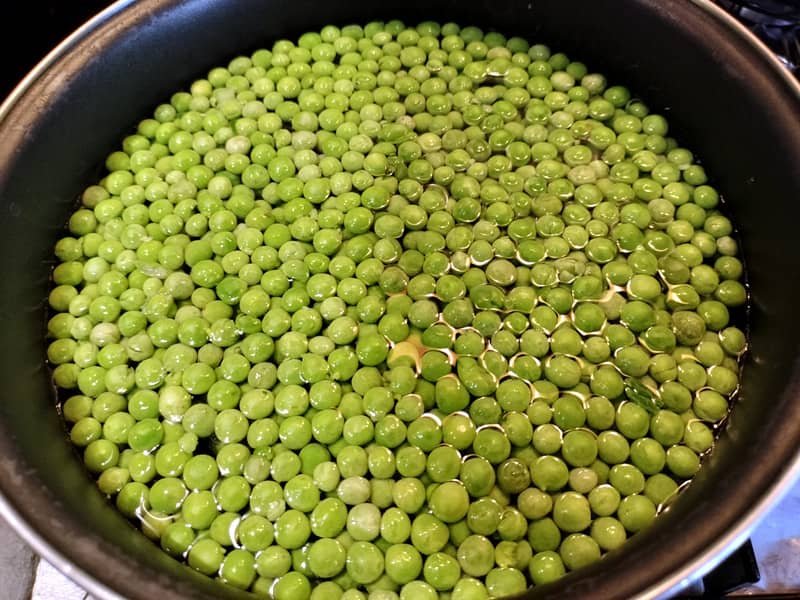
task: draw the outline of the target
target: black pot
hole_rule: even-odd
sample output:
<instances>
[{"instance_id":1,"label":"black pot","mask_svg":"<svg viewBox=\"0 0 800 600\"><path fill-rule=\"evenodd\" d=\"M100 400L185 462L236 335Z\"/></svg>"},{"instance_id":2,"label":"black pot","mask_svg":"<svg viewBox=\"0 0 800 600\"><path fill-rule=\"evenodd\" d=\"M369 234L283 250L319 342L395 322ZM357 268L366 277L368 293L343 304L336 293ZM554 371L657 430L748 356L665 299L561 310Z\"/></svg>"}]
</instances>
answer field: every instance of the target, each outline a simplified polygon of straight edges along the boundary
<instances>
[{"instance_id":1,"label":"black pot","mask_svg":"<svg viewBox=\"0 0 800 600\"><path fill-rule=\"evenodd\" d=\"M0 109L0 251L0 382L0 511L37 551L100 598L232 598L249 596L199 575L165 555L124 520L96 490L66 438L45 364L43 327L52 248L80 190L99 176L102 159L143 115L177 89L236 54L328 24L399 18L411 23L428 19L476 24L550 44L635 90L649 105L666 113L677 136L700 155L738 223L752 291L751 346L738 403L713 455L692 484L653 527L591 567L529 593L529 597L620 598L665 596L685 585L691 577L706 572L734 547L800 472L800 366L797 274L800 270L800 90L758 42L707 1L592 0L431 0L396 3L355 0L346 3L297 0L143 0L119 2L83 27L37 67Z\"/></svg>"}]
</instances>

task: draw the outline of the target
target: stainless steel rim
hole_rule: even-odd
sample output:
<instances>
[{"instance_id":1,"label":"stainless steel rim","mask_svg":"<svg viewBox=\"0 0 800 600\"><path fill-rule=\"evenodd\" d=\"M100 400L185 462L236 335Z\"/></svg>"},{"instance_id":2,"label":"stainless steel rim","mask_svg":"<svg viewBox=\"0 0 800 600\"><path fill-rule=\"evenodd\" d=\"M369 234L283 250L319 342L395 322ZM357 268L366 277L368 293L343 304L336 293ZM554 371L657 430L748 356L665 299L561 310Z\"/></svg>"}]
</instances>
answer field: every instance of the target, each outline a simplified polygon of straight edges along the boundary
<instances>
[{"instance_id":1,"label":"stainless steel rim","mask_svg":"<svg viewBox=\"0 0 800 600\"><path fill-rule=\"evenodd\" d=\"M799 452L781 477L776 480L769 491L728 531L702 553L673 574L640 593L637 597L643 599L666 598L672 593L684 588L713 569L731 552L745 541L755 526L800 477L800 454ZM99 600L124 600L122 596L81 569L72 564L69 559L51 545L21 517L5 496L0 493L0 514L17 533L43 558L65 575L84 588ZM43 58L14 89L0 107L0 121L6 118L14 105L33 83L52 66L71 51L76 44L127 8L134 5L137 0L119 0L81 26ZM769 48L734 18L709 0L691 0L694 4L725 25L760 54L773 68L786 85L800 100L800 82L791 76Z\"/></svg>"}]
</instances>

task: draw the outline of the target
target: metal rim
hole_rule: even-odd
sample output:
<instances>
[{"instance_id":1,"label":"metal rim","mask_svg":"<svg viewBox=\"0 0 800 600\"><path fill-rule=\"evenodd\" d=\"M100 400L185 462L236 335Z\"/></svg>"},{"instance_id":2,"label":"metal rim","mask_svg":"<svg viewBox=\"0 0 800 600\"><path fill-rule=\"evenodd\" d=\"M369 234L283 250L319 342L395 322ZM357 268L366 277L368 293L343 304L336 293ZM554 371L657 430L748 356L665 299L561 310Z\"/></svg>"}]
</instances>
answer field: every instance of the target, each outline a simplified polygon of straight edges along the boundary
<instances>
[{"instance_id":1,"label":"metal rim","mask_svg":"<svg viewBox=\"0 0 800 600\"><path fill-rule=\"evenodd\" d=\"M794 482L800 479L800 452L789 466L752 508L742 515L730 529L708 548L670 576L642 591L638 598L660 598L686 587L693 581L709 572L748 537L753 528L788 491ZM0 491L0 514L36 553L49 562L62 573L101 600L119 600L123 597L90 574L78 568L61 552L45 540L36 530L23 520L8 499ZM125 10L135 5L136 0L118 0L77 29L54 48L27 74L0 105L0 121L5 119L15 104L39 77L70 52L75 45ZM743 43L749 44L773 70L791 92L800 100L800 82L791 76L769 48L737 20L709 0L692 0L692 3L728 28Z\"/></svg>"}]
</instances>

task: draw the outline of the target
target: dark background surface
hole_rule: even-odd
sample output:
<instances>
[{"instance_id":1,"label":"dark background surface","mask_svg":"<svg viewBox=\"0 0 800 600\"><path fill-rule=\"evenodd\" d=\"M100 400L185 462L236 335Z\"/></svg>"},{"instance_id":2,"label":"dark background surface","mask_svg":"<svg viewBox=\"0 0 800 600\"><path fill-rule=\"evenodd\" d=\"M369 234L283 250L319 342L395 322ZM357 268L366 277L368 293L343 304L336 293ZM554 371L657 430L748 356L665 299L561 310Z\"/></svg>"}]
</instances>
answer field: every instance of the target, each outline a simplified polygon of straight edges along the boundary
<instances>
[{"instance_id":1,"label":"dark background surface","mask_svg":"<svg viewBox=\"0 0 800 600\"><path fill-rule=\"evenodd\" d=\"M16 33L4 42L5 49L0 55L0 102L4 99L22 78L51 50L69 34L102 9L111 4L113 0L22 0L16 3L11 11L11 19L4 21L9 33Z\"/></svg>"}]
</instances>

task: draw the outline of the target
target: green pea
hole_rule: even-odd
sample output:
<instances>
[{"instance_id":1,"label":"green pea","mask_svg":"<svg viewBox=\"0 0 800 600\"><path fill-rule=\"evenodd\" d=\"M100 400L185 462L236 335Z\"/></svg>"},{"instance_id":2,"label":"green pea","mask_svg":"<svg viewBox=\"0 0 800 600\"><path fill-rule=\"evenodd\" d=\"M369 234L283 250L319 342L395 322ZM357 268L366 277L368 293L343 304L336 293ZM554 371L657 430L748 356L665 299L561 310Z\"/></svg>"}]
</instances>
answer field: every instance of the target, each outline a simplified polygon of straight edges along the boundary
<instances>
[{"instance_id":1,"label":"green pea","mask_svg":"<svg viewBox=\"0 0 800 600\"><path fill-rule=\"evenodd\" d=\"M409 544L397 544L388 548L385 554L385 567L387 575L396 583L402 585L416 580L422 571L423 565L423 560L418 550Z\"/></svg>"},{"instance_id":2,"label":"green pea","mask_svg":"<svg viewBox=\"0 0 800 600\"><path fill-rule=\"evenodd\" d=\"M566 571L564 564L559 554L551 550L545 550L537 553L532 559L529 566L529 571L531 578L536 585L541 585L555 581L564 575Z\"/></svg>"},{"instance_id":3,"label":"green pea","mask_svg":"<svg viewBox=\"0 0 800 600\"><path fill-rule=\"evenodd\" d=\"M559 551L565 566L571 570L575 570L588 565L600 559L601 551L599 544L595 539L584 534L575 533L568 536L562 541Z\"/></svg>"},{"instance_id":4,"label":"green pea","mask_svg":"<svg viewBox=\"0 0 800 600\"><path fill-rule=\"evenodd\" d=\"M623 499L620 504L618 511L618 516L619 520L628 532L635 533L647 527L652 522L656 512L655 507L651 500L645 496L638 494L634 494Z\"/></svg>"},{"instance_id":5,"label":"green pea","mask_svg":"<svg viewBox=\"0 0 800 600\"><path fill-rule=\"evenodd\" d=\"M368 542L361 541L357 541L348 549L347 553L346 564L347 572L354 581L358 583L365 584L371 583L379 578L383 572L385 563L384 556L376 546Z\"/></svg>"}]
</instances>

